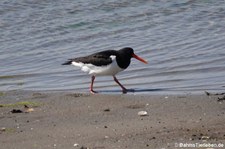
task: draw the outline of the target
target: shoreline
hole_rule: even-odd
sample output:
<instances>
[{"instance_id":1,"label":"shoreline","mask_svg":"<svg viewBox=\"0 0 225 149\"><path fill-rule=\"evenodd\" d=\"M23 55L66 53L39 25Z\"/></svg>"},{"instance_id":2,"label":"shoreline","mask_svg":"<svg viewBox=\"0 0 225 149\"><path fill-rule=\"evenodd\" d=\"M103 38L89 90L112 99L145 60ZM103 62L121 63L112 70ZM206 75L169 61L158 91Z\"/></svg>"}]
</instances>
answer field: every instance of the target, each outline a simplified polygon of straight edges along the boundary
<instances>
[{"instance_id":1,"label":"shoreline","mask_svg":"<svg viewBox=\"0 0 225 149\"><path fill-rule=\"evenodd\" d=\"M75 93L63 91L7 91L0 95L0 104L5 105L13 104L15 106L4 106L0 107L0 143L3 148L22 148L26 149L33 148L76 148L102 149L129 148L133 149L148 148L170 148L172 149L181 144L192 145L197 143L220 144L225 145L225 118L225 101L217 101L218 95L195 95L190 94L174 95L143 95L139 94L135 95L130 94L124 95L117 94L113 95L109 94L102 94L92 95L84 93ZM21 102L26 102L23 104L34 103L38 105L25 105L34 110L28 113ZM137 114L141 111L146 111L148 115L142 116ZM22 111L22 113L11 113L13 109ZM187 148L197 148L191 146ZM15 105L20 102L21 105Z\"/></svg>"}]
</instances>

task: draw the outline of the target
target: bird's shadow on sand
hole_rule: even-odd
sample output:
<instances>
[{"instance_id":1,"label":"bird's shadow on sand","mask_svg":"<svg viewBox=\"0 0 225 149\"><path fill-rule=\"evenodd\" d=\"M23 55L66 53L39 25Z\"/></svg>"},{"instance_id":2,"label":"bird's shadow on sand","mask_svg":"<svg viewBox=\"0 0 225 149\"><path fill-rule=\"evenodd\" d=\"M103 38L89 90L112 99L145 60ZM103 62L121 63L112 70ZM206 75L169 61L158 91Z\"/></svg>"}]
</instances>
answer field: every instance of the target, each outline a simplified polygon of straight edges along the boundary
<instances>
[{"instance_id":1,"label":"bird's shadow on sand","mask_svg":"<svg viewBox=\"0 0 225 149\"><path fill-rule=\"evenodd\" d=\"M165 88L148 89L143 89L137 88L135 89L129 89L128 88L127 93L134 93L149 92L156 92L169 90ZM120 90L98 90L98 93L122 93L122 91Z\"/></svg>"}]
</instances>

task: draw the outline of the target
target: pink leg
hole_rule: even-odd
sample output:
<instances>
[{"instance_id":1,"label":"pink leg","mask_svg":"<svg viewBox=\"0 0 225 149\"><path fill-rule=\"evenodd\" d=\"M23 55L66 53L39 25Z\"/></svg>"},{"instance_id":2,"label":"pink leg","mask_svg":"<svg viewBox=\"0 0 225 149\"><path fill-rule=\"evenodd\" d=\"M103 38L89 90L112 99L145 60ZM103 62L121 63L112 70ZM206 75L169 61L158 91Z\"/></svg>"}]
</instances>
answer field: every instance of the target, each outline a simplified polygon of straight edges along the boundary
<instances>
[{"instance_id":1,"label":"pink leg","mask_svg":"<svg viewBox=\"0 0 225 149\"><path fill-rule=\"evenodd\" d=\"M124 93L127 93L127 89L121 84L115 76L113 76L114 80L122 89L123 94Z\"/></svg>"},{"instance_id":2,"label":"pink leg","mask_svg":"<svg viewBox=\"0 0 225 149\"><path fill-rule=\"evenodd\" d=\"M97 93L97 92L93 90L93 86L95 78L95 76L92 76L91 84L90 88L90 92L93 94Z\"/></svg>"}]
</instances>

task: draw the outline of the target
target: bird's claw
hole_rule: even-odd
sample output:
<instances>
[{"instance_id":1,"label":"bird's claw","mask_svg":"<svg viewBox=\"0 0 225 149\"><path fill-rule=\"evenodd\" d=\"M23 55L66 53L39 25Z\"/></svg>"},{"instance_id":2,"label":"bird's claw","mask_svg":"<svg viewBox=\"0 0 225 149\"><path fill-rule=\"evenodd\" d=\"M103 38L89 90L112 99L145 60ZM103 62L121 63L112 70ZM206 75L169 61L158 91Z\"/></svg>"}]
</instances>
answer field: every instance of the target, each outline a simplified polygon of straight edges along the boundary
<instances>
[{"instance_id":1,"label":"bird's claw","mask_svg":"<svg viewBox=\"0 0 225 149\"><path fill-rule=\"evenodd\" d=\"M91 95L92 94L95 94L99 92L92 90L90 90Z\"/></svg>"}]
</instances>

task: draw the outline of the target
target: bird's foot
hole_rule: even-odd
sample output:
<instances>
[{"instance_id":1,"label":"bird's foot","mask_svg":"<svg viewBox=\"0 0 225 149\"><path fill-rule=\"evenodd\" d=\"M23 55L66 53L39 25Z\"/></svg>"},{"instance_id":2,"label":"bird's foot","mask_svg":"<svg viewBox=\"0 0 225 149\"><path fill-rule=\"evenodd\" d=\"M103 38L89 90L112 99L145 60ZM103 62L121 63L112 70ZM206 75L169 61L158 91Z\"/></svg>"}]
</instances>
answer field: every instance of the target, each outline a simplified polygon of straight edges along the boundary
<instances>
[{"instance_id":1,"label":"bird's foot","mask_svg":"<svg viewBox=\"0 0 225 149\"><path fill-rule=\"evenodd\" d=\"M128 92L135 92L135 90L133 89L129 89L123 88L125 89L122 89L123 94L126 94Z\"/></svg>"},{"instance_id":2,"label":"bird's foot","mask_svg":"<svg viewBox=\"0 0 225 149\"><path fill-rule=\"evenodd\" d=\"M125 94L129 91L125 88L122 89L123 94Z\"/></svg>"},{"instance_id":3,"label":"bird's foot","mask_svg":"<svg viewBox=\"0 0 225 149\"><path fill-rule=\"evenodd\" d=\"M91 94L95 94L99 92L95 91L93 89L91 90L90 91Z\"/></svg>"}]
</instances>

